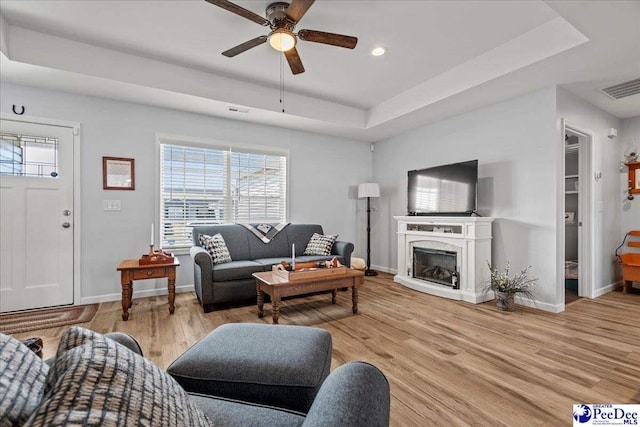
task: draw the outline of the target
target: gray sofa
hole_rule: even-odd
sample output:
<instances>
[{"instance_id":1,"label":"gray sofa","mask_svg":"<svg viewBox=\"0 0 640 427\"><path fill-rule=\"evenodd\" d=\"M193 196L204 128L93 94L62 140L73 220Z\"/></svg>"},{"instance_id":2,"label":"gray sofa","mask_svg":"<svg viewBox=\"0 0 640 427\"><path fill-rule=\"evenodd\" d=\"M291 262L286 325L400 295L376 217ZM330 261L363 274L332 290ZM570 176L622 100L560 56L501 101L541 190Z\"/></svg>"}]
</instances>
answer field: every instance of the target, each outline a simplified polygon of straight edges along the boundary
<instances>
[{"instance_id":1,"label":"gray sofa","mask_svg":"<svg viewBox=\"0 0 640 427\"><path fill-rule=\"evenodd\" d=\"M193 245L190 252L193 261L195 291L205 313L213 310L213 304L243 300L256 297L255 279L251 275L256 272L270 271L272 266L284 260L291 262L292 246L295 243L296 261L303 262L327 260L337 256L342 264L350 267L354 245L350 242L336 241L329 256L304 256L303 253L313 233L324 234L322 226L314 224L289 224L266 244L244 226L236 224L223 224L225 225L202 226L193 227ZM223 236L232 260L232 262L214 265L210 255L200 244L200 235L204 234L212 236L219 233Z\"/></svg>"},{"instance_id":2,"label":"gray sofa","mask_svg":"<svg viewBox=\"0 0 640 427\"><path fill-rule=\"evenodd\" d=\"M350 362L329 373L331 358L331 336L326 330L307 327L251 324L227 324L217 329L178 358L165 372L143 357L141 348L133 337L120 333L103 335L78 327L70 327L62 335L55 359L44 362L19 341L0 333L0 425L33 426L93 425L107 426L134 425L245 427L295 427L384 427L389 425L390 397L389 383L383 373L374 366L363 362ZM280 351L287 356L275 358ZM268 340L273 346L264 346Z\"/></svg>"}]
</instances>

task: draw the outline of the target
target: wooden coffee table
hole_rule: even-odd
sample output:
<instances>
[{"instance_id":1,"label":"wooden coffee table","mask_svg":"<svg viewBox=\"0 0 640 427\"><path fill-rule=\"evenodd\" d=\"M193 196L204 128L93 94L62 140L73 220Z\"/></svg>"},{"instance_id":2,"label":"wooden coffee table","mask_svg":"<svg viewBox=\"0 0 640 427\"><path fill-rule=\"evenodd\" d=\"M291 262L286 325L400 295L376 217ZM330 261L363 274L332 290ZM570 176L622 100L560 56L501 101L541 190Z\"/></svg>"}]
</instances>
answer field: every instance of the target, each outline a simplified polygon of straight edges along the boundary
<instances>
[{"instance_id":1,"label":"wooden coffee table","mask_svg":"<svg viewBox=\"0 0 640 427\"><path fill-rule=\"evenodd\" d=\"M311 293L332 290L332 304L336 303L337 289L350 287L352 291L352 312L357 315L358 309L358 289L364 282L364 272L358 270L348 269L344 274L325 277L315 278L311 277L294 281L289 281L285 278L270 272L252 273L256 280L258 315L261 319L264 315L264 295L267 294L271 297L272 305L272 318L274 324L278 324L280 304L282 297L303 295Z\"/></svg>"}]
</instances>

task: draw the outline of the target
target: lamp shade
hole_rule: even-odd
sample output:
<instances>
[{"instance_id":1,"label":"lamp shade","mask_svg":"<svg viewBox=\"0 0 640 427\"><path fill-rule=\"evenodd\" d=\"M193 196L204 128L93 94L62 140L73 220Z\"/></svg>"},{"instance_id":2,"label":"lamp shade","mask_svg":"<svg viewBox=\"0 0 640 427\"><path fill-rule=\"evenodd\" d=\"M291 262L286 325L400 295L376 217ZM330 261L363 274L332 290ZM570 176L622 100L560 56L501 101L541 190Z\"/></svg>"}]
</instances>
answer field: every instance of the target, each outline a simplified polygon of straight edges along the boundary
<instances>
[{"instance_id":1,"label":"lamp shade","mask_svg":"<svg viewBox=\"0 0 640 427\"><path fill-rule=\"evenodd\" d=\"M380 192L378 183L363 183L358 185L358 198L375 197L380 197Z\"/></svg>"}]
</instances>

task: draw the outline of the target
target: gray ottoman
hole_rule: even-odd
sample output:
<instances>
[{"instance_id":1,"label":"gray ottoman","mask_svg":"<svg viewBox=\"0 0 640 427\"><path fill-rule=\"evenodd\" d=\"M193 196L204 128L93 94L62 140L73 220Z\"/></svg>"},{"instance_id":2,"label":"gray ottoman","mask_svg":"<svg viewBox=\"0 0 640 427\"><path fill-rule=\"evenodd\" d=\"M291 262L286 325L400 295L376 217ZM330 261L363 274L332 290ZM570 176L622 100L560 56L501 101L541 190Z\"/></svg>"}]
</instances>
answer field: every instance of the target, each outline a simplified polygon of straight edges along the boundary
<instances>
[{"instance_id":1,"label":"gray ottoman","mask_svg":"<svg viewBox=\"0 0 640 427\"><path fill-rule=\"evenodd\" d=\"M330 333L322 329L298 326L257 324L227 324L219 327L189 349L170 365L167 371L186 391L256 403L307 413L321 385L330 372L332 345Z\"/></svg>"}]
</instances>

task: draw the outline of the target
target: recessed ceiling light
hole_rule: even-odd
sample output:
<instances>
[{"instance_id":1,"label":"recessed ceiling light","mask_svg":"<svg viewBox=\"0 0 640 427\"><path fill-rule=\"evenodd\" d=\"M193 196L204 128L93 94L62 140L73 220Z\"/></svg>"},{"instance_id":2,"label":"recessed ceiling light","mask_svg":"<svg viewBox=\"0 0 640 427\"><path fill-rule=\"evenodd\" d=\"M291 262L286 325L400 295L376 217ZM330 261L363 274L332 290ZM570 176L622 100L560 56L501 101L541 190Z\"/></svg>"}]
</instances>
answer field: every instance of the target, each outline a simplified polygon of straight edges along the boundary
<instances>
[{"instance_id":1,"label":"recessed ceiling light","mask_svg":"<svg viewBox=\"0 0 640 427\"><path fill-rule=\"evenodd\" d=\"M385 54L386 53L386 49L383 47L376 47L372 49L371 54L374 56L381 56Z\"/></svg>"}]
</instances>

